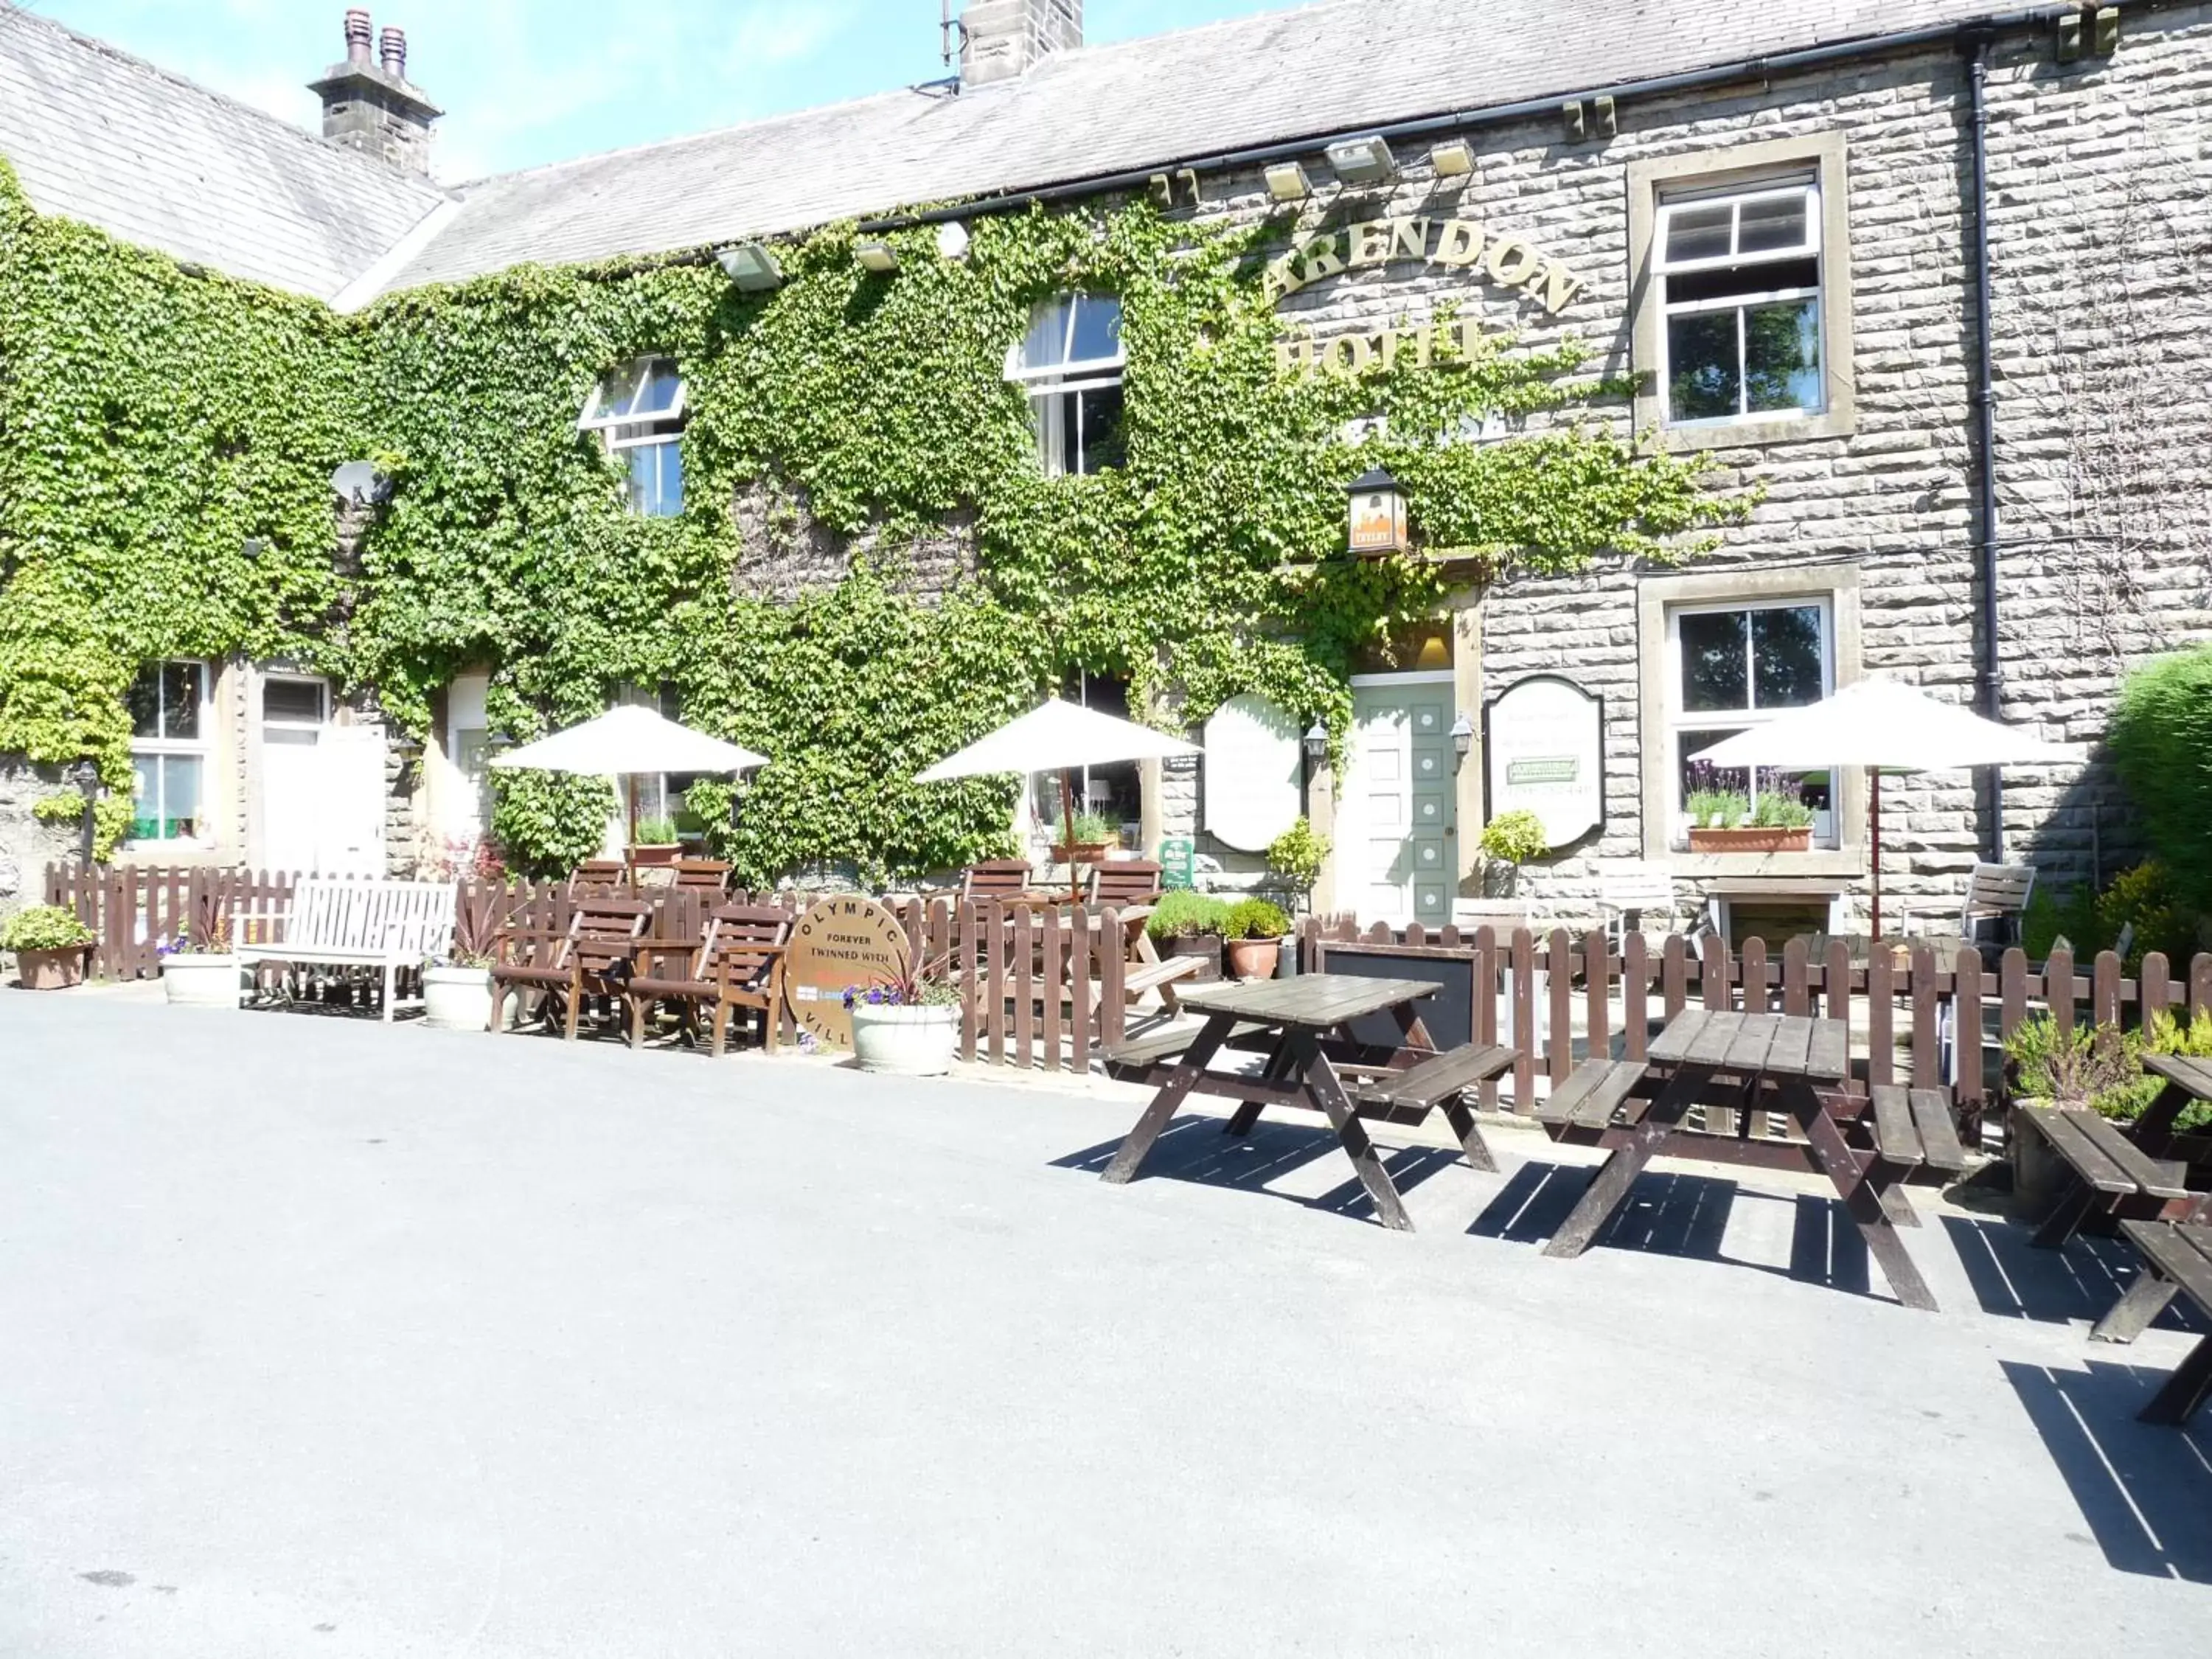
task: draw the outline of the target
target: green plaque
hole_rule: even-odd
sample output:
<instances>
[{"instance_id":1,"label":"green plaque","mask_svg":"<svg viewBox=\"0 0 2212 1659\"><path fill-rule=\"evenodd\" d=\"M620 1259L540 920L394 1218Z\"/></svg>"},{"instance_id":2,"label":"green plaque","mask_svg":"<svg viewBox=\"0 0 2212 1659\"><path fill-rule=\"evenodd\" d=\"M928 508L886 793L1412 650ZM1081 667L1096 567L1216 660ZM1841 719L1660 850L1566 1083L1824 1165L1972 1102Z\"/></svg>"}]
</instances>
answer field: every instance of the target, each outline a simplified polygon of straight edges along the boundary
<instances>
[{"instance_id":1,"label":"green plaque","mask_svg":"<svg viewBox=\"0 0 2212 1659\"><path fill-rule=\"evenodd\" d=\"M1169 837L1161 842L1160 861L1163 866L1162 880L1164 890L1188 890L1194 886L1195 843L1190 837Z\"/></svg>"}]
</instances>

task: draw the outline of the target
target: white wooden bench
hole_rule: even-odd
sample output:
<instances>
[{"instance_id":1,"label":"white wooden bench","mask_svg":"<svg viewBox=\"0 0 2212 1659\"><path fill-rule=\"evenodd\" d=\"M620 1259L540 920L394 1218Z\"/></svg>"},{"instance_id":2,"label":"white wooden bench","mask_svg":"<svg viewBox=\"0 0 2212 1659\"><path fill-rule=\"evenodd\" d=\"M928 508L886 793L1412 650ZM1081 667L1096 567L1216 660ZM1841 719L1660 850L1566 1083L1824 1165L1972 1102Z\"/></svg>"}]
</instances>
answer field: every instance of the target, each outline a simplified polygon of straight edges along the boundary
<instances>
[{"instance_id":1,"label":"white wooden bench","mask_svg":"<svg viewBox=\"0 0 2212 1659\"><path fill-rule=\"evenodd\" d=\"M395 1017L398 975L402 969L417 969L452 947L457 892L453 884L307 878L297 883L288 910L273 917L253 919L258 939L235 947L242 967L277 961L292 965L366 969L380 971L383 992L382 1018L388 1023Z\"/></svg>"}]
</instances>

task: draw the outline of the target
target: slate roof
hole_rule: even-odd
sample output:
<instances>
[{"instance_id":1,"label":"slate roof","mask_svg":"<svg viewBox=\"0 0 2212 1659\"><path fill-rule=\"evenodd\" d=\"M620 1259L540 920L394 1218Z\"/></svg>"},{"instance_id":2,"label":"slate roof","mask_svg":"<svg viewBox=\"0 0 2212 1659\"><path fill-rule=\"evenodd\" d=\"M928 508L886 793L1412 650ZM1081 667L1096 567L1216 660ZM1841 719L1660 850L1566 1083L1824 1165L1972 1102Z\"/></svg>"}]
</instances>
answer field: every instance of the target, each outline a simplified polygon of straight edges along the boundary
<instances>
[{"instance_id":1,"label":"slate roof","mask_svg":"<svg viewBox=\"0 0 2212 1659\"><path fill-rule=\"evenodd\" d=\"M1036 187L1283 141L1582 90L1750 57L1987 15L2002 0L1329 0L1324 3L1052 56L1018 79L945 97L907 90L462 185L460 211L386 286L465 278L528 260L562 263L673 250L889 211L908 204Z\"/></svg>"},{"instance_id":2,"label":"slate roof","mask_svg":"<svg viewBox=\"0 0 2212 1659\"><path fill-rule=\"evenodd\" d=\"M0 146L29 200L41 213L85 221L125 240L244 278L329 300L364 273L443 198L436 187L40 17L0 5Z\"/></svg>"},{"instance_id":3,"label":"slate roof","mask_svg":"<svg viewBox=\"0 0 2212 1659\"><path fill-rule=\"evenodd\" d=\"M785 232L933 200L1022 191L1278 143L1564 94L1750 58L1993 14L2006 0L1323 0L1323 3L1053 56L1017 79L950 96L906 90L439 190L48 21L0 9L0 143L35 206L216 268L320 296L464 279L528 261L553 264L659 252Z\"/></svg>"}]
</instances>

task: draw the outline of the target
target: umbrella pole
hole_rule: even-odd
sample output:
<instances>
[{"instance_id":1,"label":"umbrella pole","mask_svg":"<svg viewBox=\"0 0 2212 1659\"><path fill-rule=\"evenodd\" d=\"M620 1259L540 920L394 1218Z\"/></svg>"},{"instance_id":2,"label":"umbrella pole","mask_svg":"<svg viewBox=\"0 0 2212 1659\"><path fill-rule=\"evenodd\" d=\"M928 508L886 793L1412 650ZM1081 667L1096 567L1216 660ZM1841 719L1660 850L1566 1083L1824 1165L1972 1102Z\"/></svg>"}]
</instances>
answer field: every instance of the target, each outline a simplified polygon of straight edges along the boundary
<instances>
[{"instance_id":1,"label":"umbrella pole","mask_svg":"<svg viewBox=\"0 0 2212 1659\"><path fill-rule=\"evenodd\" d=\"M1062 831L1070 863L1071 904L1080 905L1082 899L1075 854L1076 840L1072 811L1070 769L1062 768L1060 774Z\"/></svg>"},{"instance_id":2,"label":"umbrella pole","mask_svg":"<svg viewBox=\"0 0 2212 1659\"><path fill-rule=\"evenodd\" d=\"M1881 768L1870 768L1870 809L1871 816L1870 844L1873 893L1872 901L1872 929L1874 940L1878 944L1881 935Z\"/></svg>"}]
</instances>

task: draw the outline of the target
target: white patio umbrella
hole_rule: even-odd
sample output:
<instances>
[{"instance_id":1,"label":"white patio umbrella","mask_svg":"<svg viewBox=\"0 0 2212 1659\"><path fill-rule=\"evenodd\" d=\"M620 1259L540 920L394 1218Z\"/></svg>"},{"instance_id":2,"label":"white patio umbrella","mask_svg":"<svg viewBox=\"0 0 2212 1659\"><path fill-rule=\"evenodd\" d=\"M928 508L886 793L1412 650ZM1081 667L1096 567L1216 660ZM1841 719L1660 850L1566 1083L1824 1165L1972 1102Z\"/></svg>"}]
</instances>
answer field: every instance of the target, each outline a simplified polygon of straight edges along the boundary
<instances>
[{"instance_id":1,"label":"white patio umbrella","mask_svg":"<svg viewBox=\"0 0 2212 1659\"><path fill-rule=\"evenodd\" d=\"M1985 766L2079 763L2084 757L2075 748L2045 741L2026 731L1992 721L1960 705L1941 701L1911 685L1878 676L1854 683L1820 702L1788 711L1692 757L1723 768L1784 767L1800 770L1859 765L1870 774L1870 803L1874 935L1881 935L1880 783L1881 774L1966 769Z\"/></svg>"},{"instance_id":2,"label":"white patio umbrella","mask_svg":"<svg viewBox=\"0 0 2212 1659\"><path fill-rule=\"evenodd\" d=\"M1031 775L1058 771L1060 782L1061 823L1073 842L1071 772L1082 767L1199 754L1199 746L1138 724L1054 698L921 773L916 781L924 784L1002 774Z\"/></svg>"},{"instance_id":3,"label":"white patio umbrella","mask_svg":"<svg viewBox=\"0 0 2212 1659\"><path fill-rule=\"evenodd\" d=\"M635 776L668 773L738 773L768 764L768 757L681 726L646 708L624 705L574 727L495 757L489 764L502 769L531 769L623 778L631 832L635 833L636 819Z\"/></svg>"}]
</instances>

